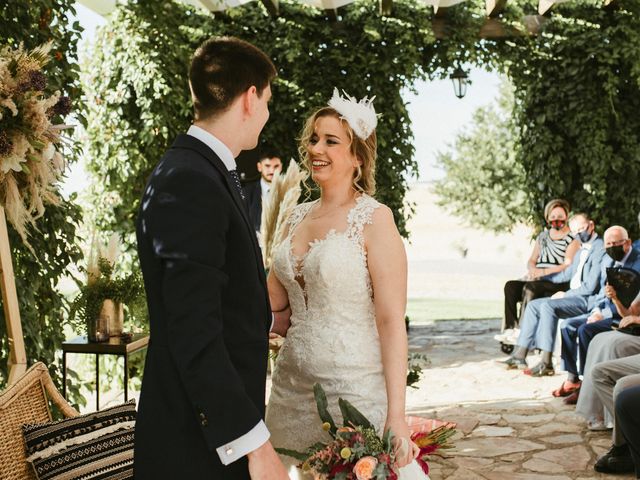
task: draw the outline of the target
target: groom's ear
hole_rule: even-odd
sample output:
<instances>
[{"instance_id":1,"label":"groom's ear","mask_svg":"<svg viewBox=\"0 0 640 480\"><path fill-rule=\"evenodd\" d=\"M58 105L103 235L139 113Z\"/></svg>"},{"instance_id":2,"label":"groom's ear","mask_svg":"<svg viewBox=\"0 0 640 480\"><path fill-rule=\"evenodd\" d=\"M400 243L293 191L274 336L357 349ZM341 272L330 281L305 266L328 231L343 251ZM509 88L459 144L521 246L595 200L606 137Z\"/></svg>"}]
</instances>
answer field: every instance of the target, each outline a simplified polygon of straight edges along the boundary
<instances>
[{"instance_id":1,"label":"groom's ear","mask_svg":"<svg viewBox=\"0 0 640 480\"><path fill-rule=\"evenodd\" d=\"M255 86L251 86L245 91L241 95L242 100L243 112L246 115L252 115L255 109L255 105L257 98L257 90Z\"/></svg>"}]
</instances>

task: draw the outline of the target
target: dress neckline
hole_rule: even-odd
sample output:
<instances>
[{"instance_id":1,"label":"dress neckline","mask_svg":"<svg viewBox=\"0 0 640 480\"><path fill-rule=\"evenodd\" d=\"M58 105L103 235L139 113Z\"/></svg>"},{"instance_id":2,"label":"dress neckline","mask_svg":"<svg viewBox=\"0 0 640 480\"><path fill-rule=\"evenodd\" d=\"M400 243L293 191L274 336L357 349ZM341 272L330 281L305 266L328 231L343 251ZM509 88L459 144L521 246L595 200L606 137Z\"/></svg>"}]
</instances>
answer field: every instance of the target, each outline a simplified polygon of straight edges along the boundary
<instances>
[{"instance_id":1,"label":"dress neckline","mask_svg":"<svg viewBox=\"0 0 640 480\"><path fill-rule=\"evenodd\" d=\"M356 197L355 204L351 207L347 213L347 226L345 230L339 232L334 228L329 229L323 236L309 241L307 250L301 255L296 255L294 252L293 240L297 229L311 211L314 205L318 203L319 199L312 201L290 231L288 236L290 256L295 276L300 276L305 259L314 248L319 245L336 236L346 235L350 230L354 212L365 198L366 194L364 193Z\"/></svg>"}]
</instances>

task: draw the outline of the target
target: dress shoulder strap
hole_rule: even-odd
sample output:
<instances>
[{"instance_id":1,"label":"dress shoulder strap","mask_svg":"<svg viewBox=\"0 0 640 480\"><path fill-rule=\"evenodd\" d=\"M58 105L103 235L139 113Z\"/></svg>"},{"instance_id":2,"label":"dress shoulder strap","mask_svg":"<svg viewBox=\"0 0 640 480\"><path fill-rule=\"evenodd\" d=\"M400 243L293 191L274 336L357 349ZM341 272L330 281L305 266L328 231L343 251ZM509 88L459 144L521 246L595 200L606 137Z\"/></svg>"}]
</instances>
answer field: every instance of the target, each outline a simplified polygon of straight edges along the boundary
<instances>
[{"instance_id":1,"label":"dress shoulder strap","mask_svg":"<svg viewBox=\"0 0 640 480\"><path fill-rule=\"evenodd\" d=\"M302 221L316 201L307 202L297 205L293 210L287 220L288 229L289 233L293 232L300 222Z\"/></svg>"},{"instance_id":2,"label":"dress shoulder strap","mask_svg":"<svg viewBox=\"0 0 640 480\"><path fill-rule=\"evenodd\" d=\"M356 240L360 245L364 245L364 238L363 234L364 228L367 224L371 224L373 220L373 212L381 205L377 200L366 194L364 194L356 200L356 204L353 209L349 212L348 219L347 235L351 238Z\"/></svg>"}]
</instances>

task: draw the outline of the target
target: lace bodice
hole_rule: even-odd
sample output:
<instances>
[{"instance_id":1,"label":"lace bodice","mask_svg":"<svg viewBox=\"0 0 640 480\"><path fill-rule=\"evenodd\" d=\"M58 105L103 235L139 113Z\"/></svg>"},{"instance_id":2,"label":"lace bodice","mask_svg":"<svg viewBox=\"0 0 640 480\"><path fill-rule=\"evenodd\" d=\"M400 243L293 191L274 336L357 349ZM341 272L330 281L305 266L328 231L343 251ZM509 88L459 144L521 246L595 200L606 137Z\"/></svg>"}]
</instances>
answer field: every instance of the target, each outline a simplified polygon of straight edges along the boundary
<instances>
[{"instance_id":1,"label":"lace bodice","mask_svg":"<svg viewBox=\"0 0 640 480\"><path fill-rule=\"evenodd\" d=\"M356 204L348 213L346 230L341 232L331 228L324 238L317 239L309 243L309 250L300 258L293 253L293 240L298 226L317 202L310 202L299 205L293 212L288 221L288 235L274 254L274 273L287 290L294 317L300 318L305 313L309 301L317 303L329 296L333 296L334 300L343 296L346 284L362 288L350 289L351 296L360 295L360 300L371 299L372 295L370 279L367 268L366 251L364 247L364 227L372 222L373 212L380 204L371 197L364 195L356 199ZM347 275L332 275L340 265L345 266L355 262L355 269L350 269ZM313 294L309 298L310 285L313 285Z\"/></svg>"}]
</instances>

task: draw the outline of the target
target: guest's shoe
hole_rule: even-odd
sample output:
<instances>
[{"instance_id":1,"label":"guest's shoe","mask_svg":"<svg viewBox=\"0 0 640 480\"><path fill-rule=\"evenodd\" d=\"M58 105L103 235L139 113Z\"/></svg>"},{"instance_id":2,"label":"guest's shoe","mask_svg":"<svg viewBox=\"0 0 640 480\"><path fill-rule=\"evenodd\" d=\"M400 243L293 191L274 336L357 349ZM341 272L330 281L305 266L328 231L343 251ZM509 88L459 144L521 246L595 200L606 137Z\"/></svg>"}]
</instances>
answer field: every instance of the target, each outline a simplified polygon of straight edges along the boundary
<instances>
[{"instance_id":1,"label":"guest's shoe","mask_svg":"<svg viewBox=\"0 0 640 480\"><path fill-rule=\"evenodd\" d=\"M604 421L600 419L592 419L587 422L587 426L590 431L607 431L612 429L607 425L606 425Z\"/></svg>"},{"instance_id":2,"label":"guest's shoe","mask_svg":"<svg viewBox=\"0 0 640 480\"><path fill-rule=\"evenodd\" d=\"M578 389L572 393L568 396L563 399L563 403L567 404L568 405L576 405L579 397L579 394L580 390Z\"/></svg>"},{"instance_id":3,"label":"guest's shoe","mask_svg":"<svg viewBox=\"0 0 640 480\"><path fill-rule=\"evenodd\" d=\"M571 394L580 389L581 383L580 381L574 383L567 380L565 380L561 386L561 387L553 391L552 394L555 397L565 397Z\"/></svg>"},{"instance_id":4,"label":"guest's shoe","mask_svg":"<svg viewBox=\"0 0 640 480\"><path fill-rule=\"evenodd\" d=\"M634 473L634 464L627 444L619 446L612 445L608 452L598 459L594 465L594 470L603 473Z\"/></svg>"},{"instance_id":5,"label":"guest's shoe","mask_svg":"<svg viewBox=\"0 0 640 480\"><path fill-rule=\"evenodd\" d=\"M533 377L554 376L555 372L554 368L552 364L546 364L540 361L535 367L525 369L523 373L526 375L529 375Z\"/></svg>"},{"instance_id":6,"label":"guest's shoe","mask_svg":"<svg viewBox=\"0 0 640 480\"><path fill-rule=\"evenodd\" d=\"M502 360L498 360L497 362L505 366L507 370L516 369L520 369L525 370L528 366L525 359L521 359L513 357L514 356L510 356L506 359Z\"/></svg>"}]
</instances>

